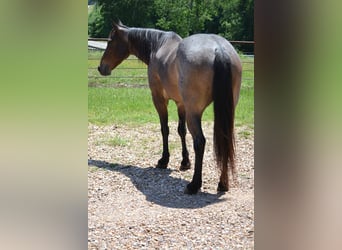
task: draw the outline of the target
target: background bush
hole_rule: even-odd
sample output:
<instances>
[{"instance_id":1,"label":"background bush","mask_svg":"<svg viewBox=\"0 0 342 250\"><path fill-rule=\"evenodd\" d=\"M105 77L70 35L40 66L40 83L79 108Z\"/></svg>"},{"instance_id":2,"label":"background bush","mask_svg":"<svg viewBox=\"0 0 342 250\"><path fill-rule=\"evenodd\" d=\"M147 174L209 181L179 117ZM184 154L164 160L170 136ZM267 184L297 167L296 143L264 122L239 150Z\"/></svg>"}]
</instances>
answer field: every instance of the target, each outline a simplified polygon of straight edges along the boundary
<instances>
[{"instance_id":1,"label":"background bush","mask_svg":"<svg viewBox=\"0 0 342 250\"><path fill-rule=\"evenodd\" d=\"M196 33L214 33L219 34L230 40L239 40L254 41L254 0L123 0L119 1L107 0L96 0L95 8L90 12L88 20L88 35L91 37L107 37L112 27L112 21L119 19L126 25L132 27L147 27L174 31L183 37ZM253 52L253 45L241 45L237 48L243 51Z\"/></svg>"}]
</instances>

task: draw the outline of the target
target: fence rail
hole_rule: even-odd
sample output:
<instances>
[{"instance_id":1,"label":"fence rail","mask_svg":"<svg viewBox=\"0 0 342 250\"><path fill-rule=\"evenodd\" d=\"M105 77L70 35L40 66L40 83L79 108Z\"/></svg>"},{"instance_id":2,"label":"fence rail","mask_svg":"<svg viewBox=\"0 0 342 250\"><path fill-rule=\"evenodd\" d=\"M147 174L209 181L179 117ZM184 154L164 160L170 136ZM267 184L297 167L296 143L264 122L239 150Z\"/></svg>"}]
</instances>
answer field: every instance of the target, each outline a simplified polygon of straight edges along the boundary
<instances>
[{"instance_id":1,"label":"fence rail","mask_svg":"<svg viewBox=\"0 0 342 250\"><path fill-rule=\"evenodd\" d=\"M124 63L115 69L116 73L109 76L102 76L98 73L97 68L104 49L106 45L107 38L88 38L88 86L94 87L98 86L117 87L127 86L138 87L148 86L147 81L147 69L146 65L140 62L135 56L131 56L125 60L128 61ZM248 86L254 86L254 53L246 53L241 56L243 67L243 72L242 81L248 84ZM255 44L255 41L229 41L233 44ZM95 43L99 43L98 45Z\"/></svg>"}]
</instances>

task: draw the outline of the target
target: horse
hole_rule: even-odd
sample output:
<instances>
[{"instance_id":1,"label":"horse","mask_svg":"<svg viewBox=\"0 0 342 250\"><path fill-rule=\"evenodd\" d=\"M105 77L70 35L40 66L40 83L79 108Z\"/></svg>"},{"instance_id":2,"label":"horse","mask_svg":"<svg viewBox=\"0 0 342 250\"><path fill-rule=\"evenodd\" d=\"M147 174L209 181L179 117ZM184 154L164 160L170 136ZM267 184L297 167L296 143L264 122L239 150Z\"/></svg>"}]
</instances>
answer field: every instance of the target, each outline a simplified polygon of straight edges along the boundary
<instances>
[{"instance_id":1,"label":"horse","mask_svg":"<svg viewBox=\"0 0 342 250\"><path fill-rule=\"evenodd\" d=\"M170 158L168 142L169 131L168 122L168 103L170 99L176 103L179 120L178 125L178 133L181 139L182 151L182 158L180 170L184 171L190 169L190 160L185 138L186 138L187 126L193 138L193 145L195 156L194 174L191 182L185 187L184 194L196 194L202 186L202 166L206 140L202 130L201 123L202 114L208 105L213 102L214 116L214 148L216 163L221 173L217 189L218 192L224 192L229 190L229 181L228 170L231 170L234 180L236 175L235 158L234 123L234 115L240 92L242 68L240 58L231 44L221 36L213 34L195 34L183 39L175 32L146 28L134 28L126 26L120 22L114 23L109 35L107 46L102 56L98 70L100 74L106 76L130 55L134 55L147 65L148 80L153 102L159 116L163 145L162 156L157 163L156 168L166 169Z\"/></svg>"}]
</instances>

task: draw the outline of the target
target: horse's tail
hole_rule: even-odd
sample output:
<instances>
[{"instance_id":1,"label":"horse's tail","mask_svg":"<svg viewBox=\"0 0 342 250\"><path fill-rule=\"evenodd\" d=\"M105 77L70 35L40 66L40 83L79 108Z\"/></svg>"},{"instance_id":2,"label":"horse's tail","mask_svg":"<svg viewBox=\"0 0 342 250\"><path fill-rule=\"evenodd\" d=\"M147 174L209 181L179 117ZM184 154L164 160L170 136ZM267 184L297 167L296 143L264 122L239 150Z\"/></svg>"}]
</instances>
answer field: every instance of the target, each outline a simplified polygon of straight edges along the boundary
<instances>
[{"instance_id":1,"label":"horse's tail","mask_svg":"<svg viewBox=\"0 0 342 250\"><path fill-rule=\"evenodd\" d=\"M215 53L214 67L213 88L214 123L214 150L218 167L222 170L228 170L227 167L230 166L233 172L235 172L234 155L235 157L234 126L234 106L233 93L232 78L231 61L229 55L221 49L217 49Z\"/></svg>"}]
</instances>

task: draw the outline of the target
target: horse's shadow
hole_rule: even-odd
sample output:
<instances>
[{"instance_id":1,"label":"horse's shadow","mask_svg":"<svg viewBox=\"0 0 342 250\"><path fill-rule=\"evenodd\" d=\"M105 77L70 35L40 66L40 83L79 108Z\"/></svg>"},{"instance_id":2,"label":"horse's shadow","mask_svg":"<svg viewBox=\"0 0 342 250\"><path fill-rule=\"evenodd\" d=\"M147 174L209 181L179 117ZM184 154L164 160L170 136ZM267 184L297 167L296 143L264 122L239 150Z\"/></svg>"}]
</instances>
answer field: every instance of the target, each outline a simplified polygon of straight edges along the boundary
<instances>
[{"instance_id":1,"label":"horse's shadow","mask_svg":"<svg viewBox=\"0 0 342 250\"><path fill-rule=\"evenodd\" d=\"M226 200L226 198L222 198L222 193L213 194L211 193L200 191L195 195L190 195L184 194L184 188L189 182L180 178L174 177L169 174L177 170L165 169L159 169L152 167L144 168L136 167L138 166L124 165L103 161L88 159L88 166L93 166L111 171L115 171L123 174L128 177L137 189L138 190L145 195L147 201L166 207L173 208L186 208L190 209L201 208L216 203L221 202Z\"/></svg>"}]
</instances>

